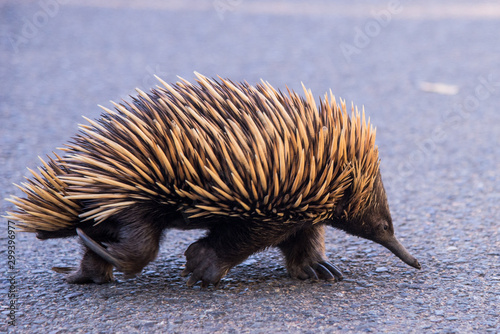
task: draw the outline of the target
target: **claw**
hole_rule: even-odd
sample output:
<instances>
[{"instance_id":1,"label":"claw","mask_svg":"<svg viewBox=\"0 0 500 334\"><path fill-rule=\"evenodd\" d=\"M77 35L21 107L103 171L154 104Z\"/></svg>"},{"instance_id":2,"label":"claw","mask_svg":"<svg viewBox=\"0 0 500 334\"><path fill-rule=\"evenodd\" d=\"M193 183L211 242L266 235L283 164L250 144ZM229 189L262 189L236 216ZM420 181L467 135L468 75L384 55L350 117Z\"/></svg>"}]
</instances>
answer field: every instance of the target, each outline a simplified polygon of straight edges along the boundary
<instances>
[{"instance_id":1,"label":"claw","mask_svg":"<svg viewBox=\"0 0 500 334\"><path fill-rule=\"evenodd\" d=\"M91 250L98 255L103 259L111 264L117 268L123 267L123 262L119 260L110 254L108 250L88 236L85 232L79 228L76 228L76 232L86 246Z\"/></svg>"},{"instance_id":2,"label":"claw","mask_svg":"<svg viewBox=\"0 0 500 334\"><path fill-rule=\"evenodd\" d=\"M338 282L343 280L343 276L341 272L337 267L330 263L326 261L318 263L320 264L327 269L334 275Z\"/></svg>"},{"instance_id":3,"label":"claw","mask_svg":"<svg viewBox=\"0 0 500 334\"><path fill-rule=\"evenodd\" d=\"M312 267L307 265L307 266L304 267L304 270L310 279L314 280L318 280L319 279L315 271Z\"/></svg>"},{"instance_id":4,"label":"claw","mask_svg":"<svg viewBox=\"0 0 500 334\"><path fill-rule=\"evenodd\" d=\"M313 265L313 269L318 272L319 275L326 280L331 281L331 280L335 280L335 278L331 272L330 270L329 270L324 266L320 263L316 263Z\"/></svg>"},{"instance_id":5,"label":"claw","mask_svg":"<svg viewBox=\"0 0 500 334\"><path fill-rule=\"evenodd\" d=\"M326 261L321 261L317 262L314 262L308 265L306 264L300 267L291 270L289 268L292 278L297 278L303 280L312 279L310 280L316 281L320 279L320 278L329 281L341 281L343 278L342 274L338 268L330 263Z\"/></svg>"},{"instance_id":6,"label":"claw","mask_svg":"<svg viewBox=\"0 0 500 334\"><path fill-rule=\"evenodd\" d=\"M185 277L189 275L191 271L189 269L185 268L181 273L181 277Z\"/></svg>"},{"instance_id":7,"label":"claw","mask_svg":"<svg viewBox=\"0 0 500 334\"><path fill-rule=\"evenodd\" d=\"M187 286L191 287L193 286L200 280L201 276L194 273L192 273L192 274L189 278L186 284L187 284Z\"/></svg>"},{"instance_id":8,"label":"claw","mask_svg":"<svg viewBox=\"0 0 500 334\"><path fill-rule=\"evenodd\" d=\"M75 267L52 267L51 269L56 272L59 273L67 274L73 272L77 270L77 268Z\"/></svg>"}]
</instances>

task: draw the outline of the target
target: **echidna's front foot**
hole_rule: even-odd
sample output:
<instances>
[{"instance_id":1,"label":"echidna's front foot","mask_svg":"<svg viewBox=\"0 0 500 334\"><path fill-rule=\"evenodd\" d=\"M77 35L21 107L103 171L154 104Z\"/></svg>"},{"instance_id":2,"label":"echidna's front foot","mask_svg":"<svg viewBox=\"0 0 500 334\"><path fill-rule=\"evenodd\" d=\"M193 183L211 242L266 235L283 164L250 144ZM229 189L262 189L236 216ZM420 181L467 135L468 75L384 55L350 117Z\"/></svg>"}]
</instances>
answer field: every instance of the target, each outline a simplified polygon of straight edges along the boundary
<instances>
[{"instance_id":1,"label":"echidna's front foot","mask_svg":"<svg viewBox=\"0 0 500 334\"><path fill-rule=\"evenodd\" d=\"M289 273L292 278L317 280L321 278L327 280L335 280L339 281L343 279L342 274L339 269L326 260L324 246L324 226L320 225L313 225L300 230L278 245L286 257L287 268Z\"/></svg>"},{"instance_id":2,"label":"echidna's front foot","mask_svg":"<svg viewBox=\"0 0 500 334\"><path fill-rule=\"evenodd\" d=\"M217 286L221 279L227 272L230 269L226 266L224 266L213 248L208 245L202 240L200 240L190 245L185 252L186 260L186 267L181 274L183 277L191 274L187 282L187 286L193 286L199 281L201 281L201 286L206 287L210 284Z\"/></svg>"},{"instance_id":3,"label":"echidna's front foot","mask_svg":"<svg viewBox=\"0 0 500 334\"><path fill-rule=\"evenodd\" d=\"M337 267L330 263L326 261L321 261L299 266L293 266L289 265L288 270L292 278L296 278L304 280L307 279L319 280L321 278L330 281L334 280L339 281L343 280L343 275Z\"/></svg>"}]
</instances>

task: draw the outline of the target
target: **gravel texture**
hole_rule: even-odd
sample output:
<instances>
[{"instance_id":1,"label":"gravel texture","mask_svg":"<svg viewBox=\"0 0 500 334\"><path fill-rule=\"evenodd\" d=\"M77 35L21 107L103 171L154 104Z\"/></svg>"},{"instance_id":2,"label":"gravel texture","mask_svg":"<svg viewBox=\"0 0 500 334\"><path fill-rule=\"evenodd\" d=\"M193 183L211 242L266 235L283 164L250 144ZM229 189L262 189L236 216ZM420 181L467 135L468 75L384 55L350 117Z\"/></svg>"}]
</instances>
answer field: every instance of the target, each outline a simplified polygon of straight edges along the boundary
<instances>
[{"instance_id":1,"label":"gravel texture","mask_svg":"<svg viewBox=\"0 0 500 334\"><path fill-rule=\"evenodd\" d=\"M377 2L347 1L325 2L225 0L191 2L175 1L53 1L0 1L0 198L21 193L11 183L20 183L38 163L37 157L52 153L75 133L82 114L92 118L99 116L98 103L110 107L109 99L117 101L133 93L135 86L145 90L156 84L153 73L172 83L177 75L192 80L194 72L257 83L261 77L282 90L287 86L299 92L301 80L318 97L331 88L334 94L365 108L377 130L383 174L397 236L422 265L422 270L411 269L381 246L331 229L327 236L327 256L344 270L345 281L338 283L299 281L288 278L280 254L272 249L253 256L229 272L218 289L187 288L181 275L186 247L202 235L203 231L168 232L157 260L148 265L140 276L130 280L117 273L117 282L104 285L68 285L50 267L78 265L80 248L76 239L38 241L34 235L17 233L15 241L16 268L8 269L7 220L0 232L0 256L4 275L1 280L0 332L37 333L126 333L153 332L176 333L348 333L379 332L500 333L500 176L500 62L500 6L494 2L473 1L413 2L407 1ZM11 299L15 304L15 326L8 326ZM13 207L6 201L0 202L0 215ZM10 288L15 288L16 299L9 298Z\"/></svg>"}]
</instances>

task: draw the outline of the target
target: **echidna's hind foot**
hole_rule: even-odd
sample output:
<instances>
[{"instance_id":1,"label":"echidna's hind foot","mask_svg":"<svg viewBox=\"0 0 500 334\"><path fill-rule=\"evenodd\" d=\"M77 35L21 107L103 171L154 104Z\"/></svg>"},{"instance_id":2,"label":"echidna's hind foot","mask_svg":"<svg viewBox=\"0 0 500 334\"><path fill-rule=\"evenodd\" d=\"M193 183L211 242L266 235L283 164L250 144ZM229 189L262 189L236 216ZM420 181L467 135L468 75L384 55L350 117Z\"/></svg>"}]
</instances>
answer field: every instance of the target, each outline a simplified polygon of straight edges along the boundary
<instances>
[{"instance_id":1,"label":"echidna's hind foot","mask_svg":"<svg viewBox=\"0 0 500 334\"><path fill-rule=\"evenodd\" d=\"M65 280L69 283L77 284L92 283L103 284L114 280L112 270L113 266L93 252L87 249L81 261L80 267L78 269L57 267L51 268L55 271L61 273L67 273Z\"/></svg>"},{"instance_id":2,"label":"echidna's hind foot","mask_svg":"<svg viewBox=\"0 0 500 334\"><path fill-rule=\"evenodd\" d=\"M320 225L314 225L300 230L290 237L278 245L286 257L286 262L288 271L291 277L304 280L309 279L317 280L321 278L327 280L335 280L339 281L343 279L342 274L339 269L326 260L324 245L324 226Z\"/></svg>"}]
</instances>

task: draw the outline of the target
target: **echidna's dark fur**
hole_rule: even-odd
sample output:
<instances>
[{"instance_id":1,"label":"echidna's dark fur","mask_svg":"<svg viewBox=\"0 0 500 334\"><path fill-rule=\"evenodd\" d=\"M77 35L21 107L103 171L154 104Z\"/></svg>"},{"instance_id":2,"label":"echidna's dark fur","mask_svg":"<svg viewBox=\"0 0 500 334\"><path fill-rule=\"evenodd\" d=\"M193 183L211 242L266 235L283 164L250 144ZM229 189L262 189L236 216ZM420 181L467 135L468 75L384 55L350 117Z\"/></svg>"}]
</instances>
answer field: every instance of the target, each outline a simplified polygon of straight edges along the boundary
<instances>
[{"instance_id":1,"label":"echidna's dark fur","mask_svg":"<svg viewBox=\"0 0 500 334\"><path fill-rule=\"evenodd\" d=\"M203 285L218 283L230 268L246 259L250 254L271 246L279 247L285 255L287 267L292 277L309 278L342 279L341 271L326 261L324 245L324 226L329 225L382 244L411 266L420 268L419 264L396 239L379 170L378 150L375 144L375 132L356 109L349 118L344 102L340 108L331 94L316 106L310 91L305 90L306 100L291 92L286 96L264 83L255 87L221 79L220 83L198 75L198 87L183 80L173 87L162 81L165 88L153 89L149 95L140 91L133 103L117 105L115 111L107 109L100 120L81 126L81 131L65 149L65 157L50 158L21 188L28 198L11 197L18 210L9 213L8 218L17 221L21 230L35 232L40 239L72 236L78 233L86 248L80 268L69 273L66 281L76 283L92 282L101 283L111 280L113 266L129 275L135 274L156 257L163 231L168 228L191 229L207 229L209 233L189 247L185 253L187 261L183 275L191 274L187 285L192 285L201 280Z\"/></svg>"}]
</instances>

